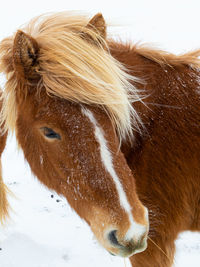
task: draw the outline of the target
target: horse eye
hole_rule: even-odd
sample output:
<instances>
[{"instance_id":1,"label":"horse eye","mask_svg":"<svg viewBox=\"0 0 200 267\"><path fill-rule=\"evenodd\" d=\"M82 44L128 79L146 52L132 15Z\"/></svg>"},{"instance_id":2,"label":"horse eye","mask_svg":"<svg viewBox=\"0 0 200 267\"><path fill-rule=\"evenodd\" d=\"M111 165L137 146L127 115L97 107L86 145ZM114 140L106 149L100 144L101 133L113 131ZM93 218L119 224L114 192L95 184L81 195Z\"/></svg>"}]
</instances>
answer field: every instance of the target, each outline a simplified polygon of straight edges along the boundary
<instances>
[{"instance_id":1,"label":"horse eye","mask_svg":"<svg viewBox=\"0 0 200 267\"><path fill-rule=\"evenodd\" d=\"M61 136L53 130L51 128L45 127L41 127L43 128L40 128L45 136L46 137L50 139L59 139L60 141L61 137Z\"/></svg>"}]
</instances>

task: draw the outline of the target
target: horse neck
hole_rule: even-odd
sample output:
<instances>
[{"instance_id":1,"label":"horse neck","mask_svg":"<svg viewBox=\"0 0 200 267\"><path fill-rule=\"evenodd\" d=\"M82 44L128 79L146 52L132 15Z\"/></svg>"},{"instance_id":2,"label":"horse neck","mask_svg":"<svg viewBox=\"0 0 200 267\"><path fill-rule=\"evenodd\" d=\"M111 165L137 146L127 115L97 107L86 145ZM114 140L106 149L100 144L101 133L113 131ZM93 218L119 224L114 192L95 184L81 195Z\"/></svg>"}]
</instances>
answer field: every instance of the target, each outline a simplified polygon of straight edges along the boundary
<instances>
[{"instance_id":1,"label":"horse neck","mask_svg":"<svg viewBox=\"0 0 200 267\"><path fill-rule=\"evenodd\" d=\"M158 134L158 138L162 138L162 134L167 134L162 132L164 127L167 131L167 132L176 138L178 132L181 136L185 136L185 142L191 140L187 140L187 136L198 136L198 128L193 125L197 125L200 118L199 105L199 95L197 95L197 88L199 88L199 72L187 66L188 62L179 61L179 57L174 56L178 65L171 65L166 63L168 59L163 54L158 51L156 55L157 59L161 58L162 62L158 63L153 58L149 59L141 54L140 47L121 44L112 42L110 46L111 53L115 58L129 68L131 75L132 75L144 81L144 83L137 83L133 84L145 95L144 101L146 105L140 102L133 104L136 111L140 116L146 128L142 135L135 132L135 140L132 142L141 146L141 140L147 139L151 136L152 138L152 130L155 134L155 127ZM128 143L124 143L122 149L126 156L132 149ZM179 139L176 144L184 150L184 145L180 143ZM150 56L153 50L149 49L148 52ZM191 121L191 117L192 117L195 122ZM172 144L174 146L173 141Z\"/></svg>"},{"instance_id":2,"label":"horse neck","mask_svg":"<svg viewBox=\"0 0 200 267\"><path fill-rule=\"evenodd\" d=\"M161 67L157 64L139 55L136 50L127 44L118 43L114 42L110 42L109 45L112 56L114 57L123 64L130 70L130 74L140 79L145 82L135 82L135 87L140 90L142 95L147 95L148 97L145 96L144 103L148 98L148 103L154 103L158 101L158 98L160 103L162 96L162 92L155 83L154 76L160 71ZM141 102L133 103L136 111L140 116L141 119L145 126L144 135L148 132L148 137L151 130L151 122L154 121L156 114L156 110L158 106L150 104L149 106L145 105ZM128 161L129 153L133 153L133 149L138 149L144 136L141 133L135 132L134 137L133 144L138 144L132 147L129 142L123 142L122 146L122 150ZM155 74L151 73L155 72Z\"/></svg>"},{"instance_id":3,"label":"horse neck","mask_svg":"<svg viewBox=\"0 0 200 267\"><path fill-rule=\"evenodd\" d=\"M198 94L199 82L199 72L182 63L178 65L159 64L152 60L140 55L135 48L131 48L127 45L113 43L110 45L112 55L118 60L127 66L131 69L131 74L145 80L145 84L135 84L137 88L143 90L147 96L144 100L145 104L141 103L134 103L134 107L139 114L146 128L143 134L135 133L135 138L132 147L129 142L124 142L121 149L125 156L130 169L134 172L138 194L141 200L152 198L147 196L153 192L160 192L160 195L155 195L155 201L162 198L166 210L169 210L169 206L168 199L163 199L162 195L168 195L173 201L171 209L174 210L174 203L177 202L177 209L188 225L188 220L190 223L191 214L182 213L189 203L198 203L199 199L199 195L192 194L189 192L200 192L199 173L200 144L199 131L200 111L199 107L200 103L200 99ZM156 188L157 185L162 185L161 189ZM154 183L150 182L153 176ZM191 210L195 207L190 204ZM187 176L187 181L184 180Z\"/></svg>"}]
</instances>

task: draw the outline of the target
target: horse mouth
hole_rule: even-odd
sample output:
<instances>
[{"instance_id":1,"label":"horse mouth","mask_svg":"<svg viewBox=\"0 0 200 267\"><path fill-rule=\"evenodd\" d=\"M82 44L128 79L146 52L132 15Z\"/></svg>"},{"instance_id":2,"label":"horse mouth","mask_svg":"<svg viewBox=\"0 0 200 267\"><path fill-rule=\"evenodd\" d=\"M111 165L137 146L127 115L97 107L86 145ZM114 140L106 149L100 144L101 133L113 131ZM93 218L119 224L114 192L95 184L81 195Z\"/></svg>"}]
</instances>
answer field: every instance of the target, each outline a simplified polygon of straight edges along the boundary
<instances>
[{"instance_id":1,"label":"horse mouth","mask_svg":"<svg viewBox=\"0 0 200 267\"><path fill-rule=\"evenodd\" d=\"M117 231L115 229L108 234L108 239L110 243L112 246L113 247L109 249L109 253L114 256L129 257L135 254L143 252L147 247L147 235L144 236L139 240L137 242L132 239L129 241L118 241L117 235Z\"/></svg>"}]
</instances>

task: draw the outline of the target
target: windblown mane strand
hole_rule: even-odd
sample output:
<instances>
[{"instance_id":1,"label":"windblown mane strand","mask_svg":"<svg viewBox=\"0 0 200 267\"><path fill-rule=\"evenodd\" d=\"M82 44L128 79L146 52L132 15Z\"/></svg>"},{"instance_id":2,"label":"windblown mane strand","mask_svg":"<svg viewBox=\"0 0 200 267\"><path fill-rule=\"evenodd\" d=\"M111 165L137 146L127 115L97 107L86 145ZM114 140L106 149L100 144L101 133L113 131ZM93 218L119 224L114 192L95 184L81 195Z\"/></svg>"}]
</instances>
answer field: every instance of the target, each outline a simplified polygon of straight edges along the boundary
<instances>
[{"instance_id":1,"label":"windblown mane strand","mask_svg":"<svg viewBox=\"0 0 200 267\"><path fill-rule=\"evenodd\" d=\"M22 30L33 37L38 43L40 48L38 58L40 68L37 70L41 77L40 87L44 87L47 93L53 95L78 103L84 103L90 105L98 105L105 109L116 128L121 138L132 136L132 128L139 129L141 124L140 118L132 107L132 102L141 100L136 89L130 82L137 81L137 78L129 75L125 67L113 58L107 50L105 41L92 28L87 27L88 21L87 17L67 12L40 16L34 19L25 27ZM15 128L17 112L16 101L16 93L22 86L25 91L27 86L21 83L16 77L12 62L13 44L14 36L2 41L0 45L0 72L4 72L8 78L3 95L3 107L1 117L1 124L5 123L5 130L9 130L13 131ZM87 39L87 36L94 40L96 45ZM8 111L13 110L13 112Z\"/></svg>"},{"instance_id":2,"label":"windblown mane strand","mask_svg":"<svg viewBox=\"0 0 200 267\"><path fill-rule=\"evenodd\" d=\"M187 65L194 69L199 69L200 65L200 49L193 50L183 54L177 55L158 49L157 49L145 44L137 44L135 45L130 45L129 48L134 51L138 54L147 58L161 65L162 66L167 65L171 67Z\"/></svg>"}]
</instances>

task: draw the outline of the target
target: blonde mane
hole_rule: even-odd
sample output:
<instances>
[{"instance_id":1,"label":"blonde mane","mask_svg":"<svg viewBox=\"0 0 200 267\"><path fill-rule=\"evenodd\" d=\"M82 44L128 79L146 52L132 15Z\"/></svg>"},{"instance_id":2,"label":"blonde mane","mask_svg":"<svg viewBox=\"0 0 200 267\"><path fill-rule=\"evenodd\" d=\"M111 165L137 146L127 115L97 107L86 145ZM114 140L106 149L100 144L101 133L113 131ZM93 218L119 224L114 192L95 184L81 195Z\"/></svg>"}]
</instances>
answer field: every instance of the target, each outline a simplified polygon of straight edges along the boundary
<instances>
[{"instance_id":1,"label":"blonde mane","mask_svg":"<svg viewBox=\"0 0 200 267\"><path fill-rule=\"evenodd\" d=\"M40 68L36 71L40 74L41 78L38 88L45 87L47 94L54 95L74 102L92 105L98 105L105 109L119 133L120 137L124 138L132 135L133 126L138 130L141 124L140 118L133 108L131 103L141 100L136 89L130 82L138 80L130 75L129 75L125 67L111 56L106 48L106 43L92 27L86 27L89 19L85 16L68 12L63 13L47 14L35 18L26 26L22 28L23 31L33 37L37 42L39 46L39 52L38 59ZM15 35L3 40L0 45L0 72L4 72L7 77L7 81L3 95L3 108L1 114L1 124L5 123L5 130L9 130L14 131L16 123L17 113L16 92L22 87L27 87L18 80L13 65L13 45ZM99 45L95 45L84 36L90 36Z\"/></svg>"},{"instance_id":2,"label":"blonde mane","mask_svg":"<svg viewBox=\"0 0 200 267\"><path fill-rule=\"evenodd\" d=\"M166 65L173 68L174 67L181 66L186 65L184 66L189 66L194 69L199 69L200 65L200 58L199 60L200 54L200 49L197 49L193 51L190 51L186 53L178 55L175 55L171 53L161 50L155 48L145 44L137 44L135 45L130 45L130 49L136 53L157 63L162 66L166 66Z\"/></svg>"}]
</instances>

